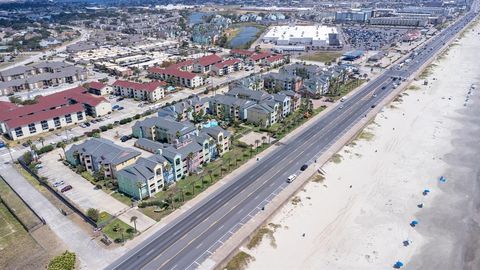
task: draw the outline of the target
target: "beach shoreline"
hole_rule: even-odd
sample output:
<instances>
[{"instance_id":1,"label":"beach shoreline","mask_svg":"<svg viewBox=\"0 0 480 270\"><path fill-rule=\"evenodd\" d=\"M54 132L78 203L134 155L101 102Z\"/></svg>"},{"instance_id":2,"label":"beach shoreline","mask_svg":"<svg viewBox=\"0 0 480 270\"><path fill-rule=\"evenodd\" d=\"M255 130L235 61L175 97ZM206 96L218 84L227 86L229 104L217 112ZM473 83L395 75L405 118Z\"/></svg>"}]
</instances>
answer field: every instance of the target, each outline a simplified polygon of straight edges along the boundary
<instances>
[{"instance_id":1,"label":"beach shoreline","mask_svg":"<svg viewBox=\"0 0 480 270\"><path fill-rule=\"evenodd\" d=\"M423 79L414 82L412 87L379 113L372 124L368 125L353 144L345 146L339 153L335 162L330 162L323 167L326 172L324 183L309 182L297 195L296 206L289 202L268 222L280 226L274 233L275 247L268 241L263 240L257 248L243 250L256 259L249 264L248 269L390 269L397 260L403 261L407 269L479 269L478 239L472 236L479 236L478 217L479 202L471 200L478 191L479 172L474 161L478 160L480 149L472 149L471 145L480 145L473 139L478 132L479 111L474 112L480 93L474 93L464 107L467 92L473 82L480 86L479 69L475 57L479 42L478 34L480 27L477 25L466 33L460 44L455 44L435 64L428 77L429 85L423 86ZM419 223L414 229L408 224L416 219ZM438 181L440 176L448 177L445 183ZM426 197L422 193L424 188L431 191ZM424 204L425 208L417 208L420 203ZM405 247L403 241L409 241L409 245Z\"/></svg>"}]
</instances>

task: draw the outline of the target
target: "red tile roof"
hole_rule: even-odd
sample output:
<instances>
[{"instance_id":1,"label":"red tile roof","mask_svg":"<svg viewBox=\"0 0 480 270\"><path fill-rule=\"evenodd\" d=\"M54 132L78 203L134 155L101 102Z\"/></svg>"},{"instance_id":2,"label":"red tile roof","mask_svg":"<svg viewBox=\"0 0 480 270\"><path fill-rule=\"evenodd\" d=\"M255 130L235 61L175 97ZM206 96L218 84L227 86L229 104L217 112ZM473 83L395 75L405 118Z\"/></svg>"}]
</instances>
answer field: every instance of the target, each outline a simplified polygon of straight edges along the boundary
<instances>
[{"instance_id":1,"label":"red tile roof","mask_svg":"<svg viewBox=\"0 0 480 270\"><path fill-rule=\"evenodd\" d=\"M151 92L155 91L158 87L165 86L166 84L165 82L159 81L154 81L147 83L138 83L130 81L118 80L112 85L127 88L131 88L131 89L144 91Z\"/></svg>"},{"instance_id":2,"label":"red tile roof","mask_svg":"<svg viewBox=\"0 0 480 270\"><path fill-rule=\"evenodd\" d=\"M224 60L219 56L215 54L213 54L211 55L206 56L196 59L195 62L203 66L207 66L215 64L220 62Z\"/></svg>"},{"instance_id":3,"label":"red tile roof","mask_svg":"<svg viewBox=\"0 0 480 270\"><path fill-rule=\"evenodd\" d=\"M17 108L17 105L13 103L4 101L0 101L0 113L5 113L10 110Z\"/></svg>"},{"instance_id":4,"label":"red tile roof","mask_svg":"<svg viewBox=\"0 0 480 270\"><path fill-rule=\"evenodd\" d=\"M239 49L232 49L231 51L230 49L230 54L236 54L240 55L249 56L253 55L256 52L252 51Z\"/></svg>"},{"instance_id":5,"label":"red tile roof","mask_svg":"<svg viewBox=\"0 0 480 270\"><path fill-rule=\"evenodd\" d=\"M191 60L186 60L178 63L172 64L167 67L169 69L180 69L184 67L193 65L194 61L195 60L189 59Z\"/></svg>"},{"instance_id":6,"label":"red tile roof","mask_svg":"<svg viewBox=\"0 0 480 270\"><path fill-rule=\"evenodd\" d=\"M260 60L265 58L271 55L269 52L264 52L262 53L257 53L251 56L250 59L254 61Z\"/></svg>"},{"instance_id":7,"label":"red tile roof","mask_svg":"<svg viewBox=\"0 0 480 270\"><path fill-rule=\"evenodd\" d=\"M164 69L157 67L153 67L149 68L149 73L162 74L178 77L192 80L193 79L197 76L199 76L195 74L190 72L183 71L176 69L169 69L171 68Z\"/></svg>"},{"instance_id":8,"label":"red tile roof","mask_svg":"<svg viewBox=\"0 0 480 270\"><path fill-rule=\"evenodd\" d=\"M218 68L224 68L224 67L233 65L237 63L239 63L242 61L239 59L231 59L215 64L214 66Z\"/></svg>"},{"instance_id":9,"label":"red tile roof","mask_svg":"<svg viewBox=\"0 0 480 270\"><path fill-rule=\"evenodd\" d=\"M96 89L96 90L100 90L104 88L105 86L106 88L106 84L105 84L98 82L90 82L89 84L89 88Z\"/></svg>"},{"instance_id":10,"label":"red tile roof","mask_svg":"<svg viewBox=\"0 0 480 270\"><path fill-rule=\"evenodd\" d=\"M6 126L7 126L11 129L42 121L43 120L48 120L56 117L60 117L65 115L79 112L84 111L83 105L79 103L75 103L77 104L67 105L59 108L51 109L43 111L36 112L31 115L25 115L21 116L5 121Z\"/></svg>"},{"instance_id":11,"label":"red tile roof","mask_svg":"<svg viewBox=\"0 0 480 270\"><path fill-rule=\"evenodd\" d=\"M265 60L271 63L277 61L282 60L284 58L283 55L279 54L278 55L274 55L267 58Z\"/></svg>"},{"instance_id":12,"label":"red tile roof","mask_svg":"<svg viewBox=\"0 0 480 270\"><path fill-rule=\"evenodd\" d=\"M92 95L83 87L77 87L46 96L41 96L37 98L37 104L11 107L7 113L0 114L0 121L5 122L9 128L15 128L24 125L50 119L69 113L84 111L84 104L92 106L96 106L102 102L108 102L105 98ZM65 109L70 107L70 109Z\"/></svg>"}]
</instances>

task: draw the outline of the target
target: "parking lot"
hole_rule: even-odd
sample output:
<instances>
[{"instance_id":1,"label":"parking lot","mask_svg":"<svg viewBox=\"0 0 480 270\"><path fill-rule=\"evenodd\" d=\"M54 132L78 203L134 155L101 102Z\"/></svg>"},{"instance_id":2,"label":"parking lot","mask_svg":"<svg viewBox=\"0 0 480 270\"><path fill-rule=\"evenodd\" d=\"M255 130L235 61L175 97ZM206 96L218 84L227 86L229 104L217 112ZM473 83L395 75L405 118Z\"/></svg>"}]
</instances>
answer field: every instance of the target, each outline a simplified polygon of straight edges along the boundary
<instances>
[{"instance_id":1,"label":"parking lot","mask_svg":"<svg viewBox=\"0 0 480 270\"><path fill-rule=\"evenodd\" d=\"M369 27L364 27L352 26L350 27L344 27L342 30L346 41L348 45L355 49L366 50L379 50L384 49L388 47L393 43L395 43L401 39L401 37L408 31L405 29L379 28Z\"/></svg>"},{"instance_id":2,"label":"parking lot","mask_svg":"<svg viewBox=\"0 0 480 270\"><path fill-rule=\"evenodd\" d=\"M112 215L119 215L120 219L130 225L130 217L133 215L138 216L137 225L138 230L144 230L154 224L155 221L147 217L134 208L119 201L107 194L107 191L96 189L94 185L80 175L76 173L62 163L59 159L60 154L63 154L61 149L57 149L47 154L42 158L42 167L38 171L39 175L48 178L48 181L53 187L55 182L63 181L63 184L55 188L60 192L62 188L69 185L73 188L63 193L66 197L84 212L91 208L98 209L100 212L105 211Z\"/></svg>"}]
</instances>

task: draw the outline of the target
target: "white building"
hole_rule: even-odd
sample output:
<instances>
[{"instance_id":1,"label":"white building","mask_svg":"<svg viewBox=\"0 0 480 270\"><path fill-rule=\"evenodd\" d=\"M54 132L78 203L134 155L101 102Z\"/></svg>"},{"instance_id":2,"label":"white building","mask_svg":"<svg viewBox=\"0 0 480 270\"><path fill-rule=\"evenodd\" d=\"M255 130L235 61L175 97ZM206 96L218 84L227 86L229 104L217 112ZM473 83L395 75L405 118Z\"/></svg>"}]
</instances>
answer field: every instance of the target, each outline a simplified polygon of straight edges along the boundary
<instances>
[{"instance_id":1,"label":"white building","mask_svg":"<svg viewBox=\"0 0 480 270\"><path fill-rule=\"evenodd\" d=\"M263 42L269 43L273 43L277 45L309 45L315 47L335 46L339 45L338 32L336 27L332 27L320 25L298 25L292 26L285 25L281 26L274 26L267 32L263 38Z\"/></svg>"}]
</instances>

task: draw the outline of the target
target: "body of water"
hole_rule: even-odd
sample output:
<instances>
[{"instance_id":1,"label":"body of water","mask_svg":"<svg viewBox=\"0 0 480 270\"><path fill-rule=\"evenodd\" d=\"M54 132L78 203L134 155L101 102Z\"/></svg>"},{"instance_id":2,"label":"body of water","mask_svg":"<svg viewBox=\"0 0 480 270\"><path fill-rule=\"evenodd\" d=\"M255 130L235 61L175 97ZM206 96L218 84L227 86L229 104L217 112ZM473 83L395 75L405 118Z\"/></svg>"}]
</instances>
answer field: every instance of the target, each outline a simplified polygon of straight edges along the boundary
<instances>
[{"instance_id":1,"label":"body of water","mask_svg":"<svg viewBox=\"0 0 480 270\"><path fill-rule=\"evenodd\" d=\"M230 41L230 47L233 48L241 48L243 47L250 42L254 41L258 32L261 30L256 27L252 26L243 26L245 27L241 27L239 31L235 37Z\"/></svg>"},{"instance_id":2,"label":"body of water","mask_svg":"<svg viewBox=\"0 0 480 270\"><path fill-rule=\"evenodd\" d=\"M195 24L202 23L204 19L204 17L208 16L209 14L205 12L193 12L189 15L188 20L188 24L192 24L191 25Z\"/></svg>"}]
</instances>

